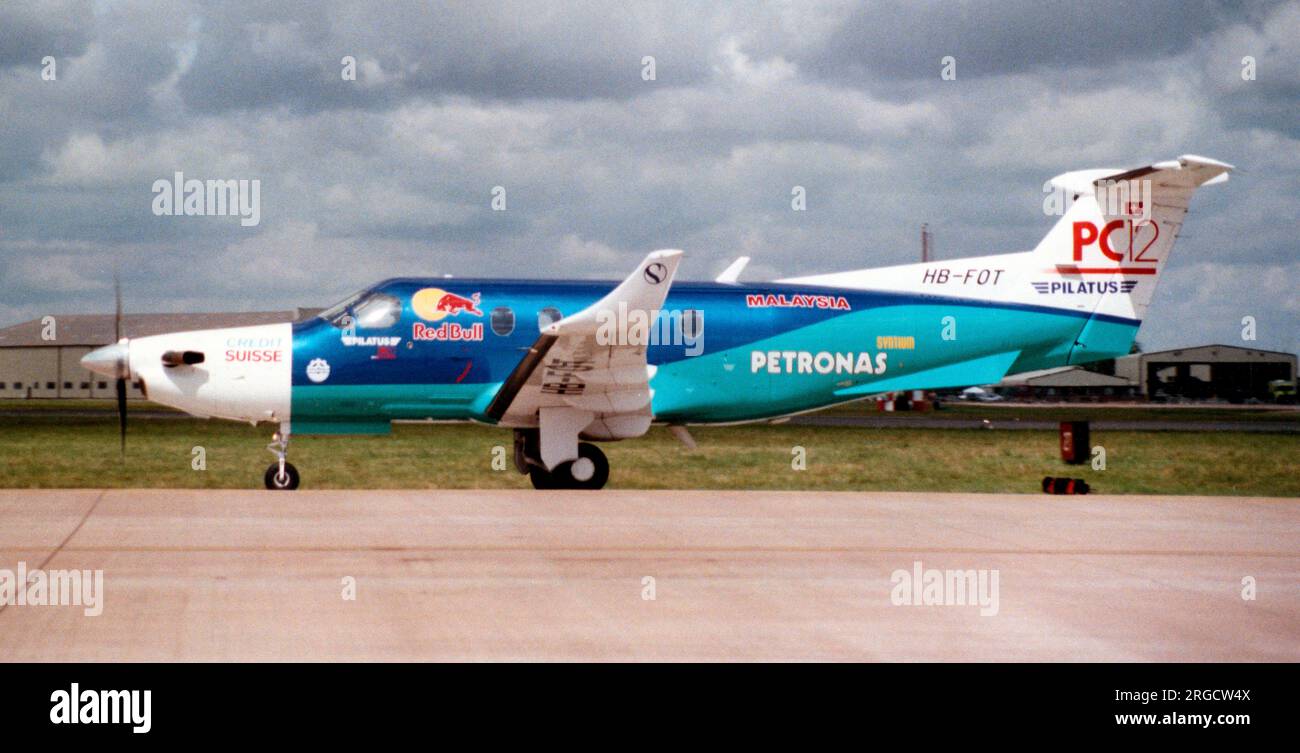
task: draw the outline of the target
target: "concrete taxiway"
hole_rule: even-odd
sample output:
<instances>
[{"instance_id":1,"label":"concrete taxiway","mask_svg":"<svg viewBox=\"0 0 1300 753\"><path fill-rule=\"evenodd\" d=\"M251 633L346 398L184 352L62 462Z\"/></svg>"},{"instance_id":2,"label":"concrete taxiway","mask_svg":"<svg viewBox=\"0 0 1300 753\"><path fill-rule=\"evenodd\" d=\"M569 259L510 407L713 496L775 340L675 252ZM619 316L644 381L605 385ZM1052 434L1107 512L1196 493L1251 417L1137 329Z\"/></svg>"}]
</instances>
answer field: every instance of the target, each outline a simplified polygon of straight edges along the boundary
<instances>
[{"instance_id":1,"label":"concrete taxiway","mask_svg":"<svg viewBox=\"0 0 1300 753\"><path fill-rule=\"evenodd\" d=\"M0 608L0 661L247 660L1300 660L1300 499L997 495L924 493L403 491L4 490L0 492L0 570L104 570L103 614L88 617L81 606L8 605ZM997 613L982 617L979 605L894 605L901 572L910 573L928 570L997 572Z\"/></svg>"}]
</instances>

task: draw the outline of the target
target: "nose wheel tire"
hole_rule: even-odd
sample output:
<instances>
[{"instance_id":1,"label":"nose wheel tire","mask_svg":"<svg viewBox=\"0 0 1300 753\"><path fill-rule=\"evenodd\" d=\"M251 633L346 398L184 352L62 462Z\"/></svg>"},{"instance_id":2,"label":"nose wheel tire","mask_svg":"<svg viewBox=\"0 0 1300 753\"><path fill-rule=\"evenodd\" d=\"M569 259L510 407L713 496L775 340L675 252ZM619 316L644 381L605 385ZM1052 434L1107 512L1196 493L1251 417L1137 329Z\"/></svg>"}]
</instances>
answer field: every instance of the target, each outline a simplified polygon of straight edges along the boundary
<instances>
[{"instance_id":1,"label":"nose wheel tire","mask_svg":"<svg viewBox=\"0 0 1300 753\"><path fill-rule=\"evenodd\" d=\"M579 457L572 461L562 463L549 472L539 466L532 466L529 471L530 479L535 489L601 489L608 481L610 467L607 458L597 446L589 443L580 443L579 448Z\"/></svg>"},{"instance_id":2,"label":"nose wheel tire","mask_svg":"<svg viewBox=\"0 0 1300 753\"><path fill-rule=\"evenodd\" d=\"M292 464L285 462L284 471L281 475L279 462L272 464L267 470L264 476L265 487L270 490L294 490L299 487L300 477L296 468Z\"/></svg>"}]
</instances>

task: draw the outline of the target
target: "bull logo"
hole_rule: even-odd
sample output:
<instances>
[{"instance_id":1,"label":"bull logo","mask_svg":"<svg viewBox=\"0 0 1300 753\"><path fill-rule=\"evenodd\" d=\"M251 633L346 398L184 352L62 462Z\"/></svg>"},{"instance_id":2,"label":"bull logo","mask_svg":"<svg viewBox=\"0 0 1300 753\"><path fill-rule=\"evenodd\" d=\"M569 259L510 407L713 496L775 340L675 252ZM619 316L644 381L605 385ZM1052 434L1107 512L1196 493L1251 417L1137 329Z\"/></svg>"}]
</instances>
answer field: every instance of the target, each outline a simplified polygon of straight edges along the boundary
<instances>
[{"instance_id":1,"label":"bull logo","mask_svg":"<svg viewBox=\"0 0 1300 753\"><path fill-rule=\"evenodd\" d=\"M424 288L412 295L411 303L413 311L422 319L429 321L437 321L464 313L479 317L483 315L479 307L481 293L475 292L469 298L436 288Z\"/></svg>"}]
</instances>

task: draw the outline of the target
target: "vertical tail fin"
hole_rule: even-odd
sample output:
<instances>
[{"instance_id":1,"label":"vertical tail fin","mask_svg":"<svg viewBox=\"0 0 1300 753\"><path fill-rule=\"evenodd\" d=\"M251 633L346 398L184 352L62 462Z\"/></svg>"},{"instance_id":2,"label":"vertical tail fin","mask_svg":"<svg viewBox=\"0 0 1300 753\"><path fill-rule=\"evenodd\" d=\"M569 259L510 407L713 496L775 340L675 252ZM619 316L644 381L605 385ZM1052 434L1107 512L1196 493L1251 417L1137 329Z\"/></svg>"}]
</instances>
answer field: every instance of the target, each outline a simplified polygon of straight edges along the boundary
<instances>
[{"instance_id":1,"label":"vertical tail fin","mask_svg":"<svg viewBox=\"0 0 1300 753\"><path fill-rule=\"evenodd\" d=\"M1095 314L1141 320L1152 300L1158 277L1168 260L1196 187L1226 181L1233 166L1203 157L1184 155L1177 159L1127 171L1089 170L1066 173L1051 180L1052 185L1075 197L1071 207L1033 251L1035 286L1052 284L1057 279L1062 289L1098 291L1092 306Z\"/></svg>"},{"instance_id":2,"label":"vertical tail fin","mask_svg":"<svg viewBox=\"0 0 1300 753\"><path fill-rule=\"evenodd\" d=\"M1021 370L1088 362L1127 354L1151 302L1160 272L1165 266L1197 187L1226 181L1233 166L1203 157L1189 155L1132 170L1098 169L1064 173L1051 182L1075 200L1033 251L911 264L783 279L778 283L915 293L998 304L1031 305L1036 308L1068 311L1079 328L1056 342L1027 351L1016 367Z\"/></svg>"}]
</instances>

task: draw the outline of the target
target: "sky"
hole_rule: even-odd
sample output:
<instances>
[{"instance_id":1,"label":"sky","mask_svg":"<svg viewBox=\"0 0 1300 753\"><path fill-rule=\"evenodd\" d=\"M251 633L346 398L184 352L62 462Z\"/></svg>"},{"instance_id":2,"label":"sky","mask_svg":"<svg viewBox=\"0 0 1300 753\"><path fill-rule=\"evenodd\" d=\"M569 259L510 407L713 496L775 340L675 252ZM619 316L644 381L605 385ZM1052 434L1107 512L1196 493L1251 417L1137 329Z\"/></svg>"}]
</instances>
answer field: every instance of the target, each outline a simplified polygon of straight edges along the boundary
<instances>
[{"instance_id":1,"label":"sky","mask_svg":"<svg viewBox=\"0 0 1300 753\"><path fill-rule=\"evenodd\" d=\"M1192 152L1237 165L1230 183L1199 191L1138 340L1148 350L1217 342L1296 352L1300 347L1297 235L1300 206L1300 0L1289 2L834 2L363 2L7 1L0 5L0 327L41 316L112 311L114 270L120 273L128 312L265 310L325 305L379 279L400 275L620 279L651 249L684 248L683 279L711 279L740 254L753 257L745 281L919 261L919 227L928 222L938 259L1030 250L1055 222L1043 212L1044 182L1063 171L1099 167L1130 168ZM155 182L185 178L259 181L259 220L156 214ZM1256 341L1242 341L1242 318L1254 317ZM793 187L805 191L806 211L791 209Z\"/></svg>"}]
</instances>

